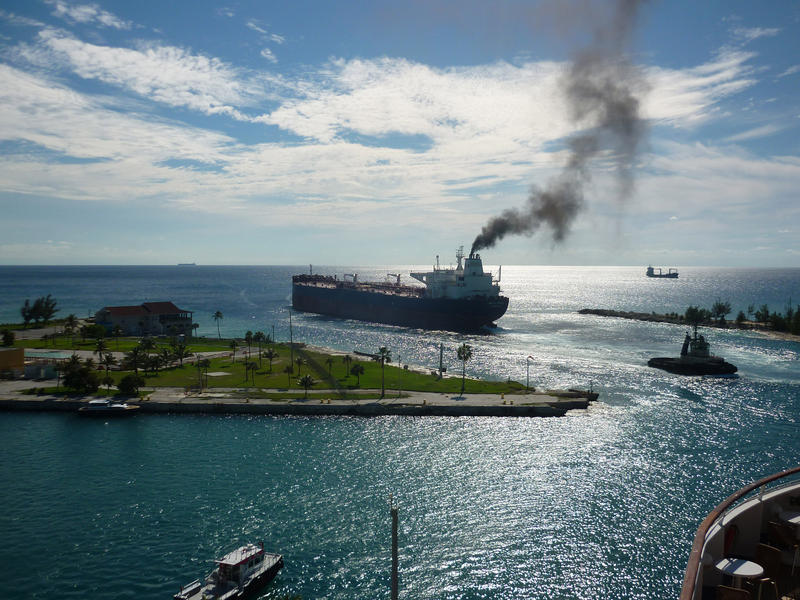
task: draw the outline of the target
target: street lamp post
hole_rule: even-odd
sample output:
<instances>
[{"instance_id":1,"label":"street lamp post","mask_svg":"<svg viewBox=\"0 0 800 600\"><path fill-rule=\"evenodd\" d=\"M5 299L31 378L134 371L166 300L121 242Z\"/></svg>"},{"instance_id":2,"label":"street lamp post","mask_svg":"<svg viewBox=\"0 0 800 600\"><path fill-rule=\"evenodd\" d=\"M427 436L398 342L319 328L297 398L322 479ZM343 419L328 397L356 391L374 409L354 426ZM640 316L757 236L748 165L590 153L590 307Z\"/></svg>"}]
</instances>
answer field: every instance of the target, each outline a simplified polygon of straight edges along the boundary
<instances>
[{"instance_id":1,"label":"street lamp post","mask_svg":"<svg viewBox=\"0 0 800 600\"><path fill-rule=\"evenodd\" d=\"M533 359L533 357L529 355L526 360L526 392L529 391L529 369L530 361L536 359Z\"/></svg>"}]
</instances>

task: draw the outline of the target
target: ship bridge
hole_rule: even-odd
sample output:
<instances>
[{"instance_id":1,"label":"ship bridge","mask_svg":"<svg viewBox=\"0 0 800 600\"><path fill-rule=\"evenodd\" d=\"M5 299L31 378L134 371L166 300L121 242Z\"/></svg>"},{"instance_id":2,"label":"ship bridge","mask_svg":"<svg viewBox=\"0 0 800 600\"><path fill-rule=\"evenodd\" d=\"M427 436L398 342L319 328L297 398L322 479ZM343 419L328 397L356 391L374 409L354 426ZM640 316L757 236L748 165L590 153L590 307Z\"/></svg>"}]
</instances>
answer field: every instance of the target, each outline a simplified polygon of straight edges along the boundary
<instances>
[{"instance_id":1,"label":"ship bridge","mask_svg":"<svg viewBox=\"0 0 800 600\"><path fill-rule=\"evenodd\" d=\"M472 253L465 259L462 246L457 252L456 256L458 263L456 268L441 268L437 257L437 264L433 267L433 271L425 272L411 272L410 276L426 285L428 298L465 298L474 296L495 297L500 295L499 280L493 281L491 272L484 272L480 255L476 253Z\"/></svg>"}]
</instances>

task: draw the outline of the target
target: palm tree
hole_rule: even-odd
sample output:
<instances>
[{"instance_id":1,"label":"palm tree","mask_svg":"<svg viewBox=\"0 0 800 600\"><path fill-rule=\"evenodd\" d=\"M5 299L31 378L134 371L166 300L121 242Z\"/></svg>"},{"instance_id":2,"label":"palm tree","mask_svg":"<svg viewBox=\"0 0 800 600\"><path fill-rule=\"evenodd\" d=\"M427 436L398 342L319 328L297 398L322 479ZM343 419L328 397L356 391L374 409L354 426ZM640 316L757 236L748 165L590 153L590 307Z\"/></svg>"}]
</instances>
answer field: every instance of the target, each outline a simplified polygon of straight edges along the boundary
<instances>
[{"instance_id":1,"label":"palm tree","mask_svg":"<svg viewBox=\"0 0 800 600\"><path fill-rule=\"evenodd\" d=\"M246 333L244 338L248 348L248 354L250 354L252 341L253 341L253 332L248 330Z\"/></svg>"},{"instance_id":2,"label":"palm tree","mask_svg":"<svg viewBox=\"0 0 800 600\"><path fill-rule=\"evenodd\" d=\"M107 392L110 392L110 387L114 382L114 378L112 377L107 373L105 377L103 378L102 383L107 386Z\"/></svg>"},{"instance_id":3,"label":"palm tree","mask_svg":"<svg viewBox=\"0 0 800 600\"><path fill-rule=\"evenodd\" d=\"M73 314L71 314L66 317L64 327L64 333L69 334L72 339L74 344L74 333L78 326L78 318Z\"/></svg>"},{"instance_id":4,"label":"palm tree","mask_svg":"<svg viewBox=\"0 0 800 600\"><path fill-rule=\"evenodd\" d=\"M223 318L223 313L218 310L213 314L213 318L217 324L218 330L218 338L221 339L221 336L219 327L219 323Z\"/></svg>"},{"instance_id":5,"label":"palm tree","mask_svg":"<svg viewBox=\"0 0 800 600\"><path fill-rule=\"evenodd\" d=\"M347 378L349 373L351 372L350 368L353 358L349 355L345 355L342 359L346 366L345 374L345 378Z\"/></svg>"},{"instance_id":6,"label":"palm tree","mask_svg":"<svg viewBox=\"0 0 800 600\"><path fill-rule=\"evenodd\" d=\"M385 347L380 347L377 354L375 356L375 360L381 363L382 378L381 379L381 398L383 398L385 394L385 363L391 361L391 354L389 349Z\"/></svg>"},{"instance_id":7,"label":"palm tree","mask_svg":"<svg viewBox=\"0 0 800 600\"><path fill-rule=\"evenodd\" d=\"M258 348L259 368L261 367L262 361L261 350L262 352L262 343L265 338L264 332L258 331L253 335L253 340L258 344Z\"/></svg>"},{"instance_id":8,"label":"palm tree","mask_svg":"<svg viewBox=\"0 0 800 600\"><path fill-rule=\"evenodd\" d=\"M143 351L148 352L156 348L156 342L151 337L147 336L142 338L139 342L139 346Z\"/></svg>"},{"instance_id":9,"label":"palm tree","mask_svg":"<svg viewBox=\"0 0 800 600\"><path fill-rule=\"evenodd\" d=\"M284 367L283 372L287 374L287 381L288 379L287 387L290 387L291 381L291 377L293 373L293 366L290 364L288 364Z\"/></svg>"},{"instance_id":10,"label":"palm tree","mask_svg":"<svg viewBox=\"0 0 800 600\"><path fill-rule=\"evenodd\" d=\"M236 339L232 339L229 345L233 352L233 362L235 363L236 350L238 346L238 341L237 343Z\"/></svg>"},{"instance_id":11,"label":"palm tree","mask_svg":"<svg viewBox=\"0 0 800 600\"><path fill-rule=\"evenodd\" d=\"M263 356L269 361L269 368L271 374L272 372L272 363L275 358L278 358L279 354L271 348L269 348L263 352Z\"/></svg>"},{"instance_id":12,"label":"palm tree","mask_svg":"<svg viewBox=\"0 0 800 600\"><path fill-rule=\"evenodd\" d=\"M138 367L142 359L144 354L140 347L138 346L132 348L129 352L125 354L125 358L128 363L133 366L136 375L138 372Z\"/></svg>"},{"instance_id":13,"label":"palm tree","mask_svg":"<svg viewBox=\"0 0 800 600\"><path fill-rule=\"evenodd\" d=\"M314 379L308 374L298 380L299 385L303 387L305 391L304 397L307 398L308 393L308 389L312 387L315 383Z\"/></svg>"},{"instance_id":14,"label":"palm tree","mask_svg":"<svg viewBox=\"0 0 800 600\"><path fill-rule=\"evenodd\" d=\"M302 366L305 362L303 358L299 357L295 359L295 363L297 364L298 368L298 376L301 375L301 370Z\"/></svg>"},{"instance_id":15,"label":"palm tree","mask_svg":"<svg viewBox=\"0 0 800 600\"><path fill-rule=\"evenodd\" d=\"M332 373L332 366L334 361L332 357L328 357L325 361L325 362L329 368L329 375L333 374Z\"/></svg>"},{"instance_id":16,"label":"palm tree","mask_svg":"<svg viewBox=\"0 0 800 600\"><path fill-rule=\"evenodd\" d=\"M107 350L107 345L104 338L100 338L96 340L96 345L94 351L93 349L93 354L96 354L101 357Z\"/></svg>"},{"instance_id":17,"label":"palm tree","mask_svg":"<svg viewBox=\"0 0 800 600\"><path fill-rule=\"evenodd\" d=\"M360 387L360 375L364 373L364 366L356 362L351 368L350 372L357 377L357 387Z\"/></svg>"},{"instance_id":18,"label":"palm tree","mask_svg":"<svg viewBox=\"0 0 800 600\"><path fill-rule=\"evenodd\" d=\"M192 326L193 331L192 336L196 338L197 336L197 330L199 327L199 323L193 323Z\"/></svg>"},{"instance_id":19,"label":"palm tree","mask_svg":"<svg viewBox=\"0 0 800 600\"><path fill-rule=\"evenodd\" d=\"M258 368L258 363L251 361L246 363L245 367L246 373L246 381L247 381L249 373L253 372L252 373L253 386L255 383L255 373Z\"/></svg>"},{"instance_id":20,"label":"palm tree","mask_svg":"<svg viewBox=\"0 0 800 600\"><path fill-rule=\"evenodd\" d=\"M115 339L116 343L116 347L118 351L119 348L119 339L123 332L123 331L120 325L115 325L112 330L112 334Z\"/></svg>"},{"instance_id":21,"label":"palm tree","mask_svg":"<svg viewBox=\"0 0 800 600\"><path fill-rule=\"evenodd\" d=\"M109 372L110 366L117 364L116 358L111 353L107 353L103 355L100 361L103 366L105 366L106 372L106 376L109 377Z\"/></svg>"},{"instance_id":22,"label":"palm tree","mask_svg":"<svg viewBox=\"0 0 800 600\"><path fill-rule=\"evenodd\" d=\"M472 358L473 351L470 345L464 343L457 348L457 355L458 359L462 361L462 379L461 394L463 397L465 386L465 368L466 362Z\"/></svg>"}]
</instances>

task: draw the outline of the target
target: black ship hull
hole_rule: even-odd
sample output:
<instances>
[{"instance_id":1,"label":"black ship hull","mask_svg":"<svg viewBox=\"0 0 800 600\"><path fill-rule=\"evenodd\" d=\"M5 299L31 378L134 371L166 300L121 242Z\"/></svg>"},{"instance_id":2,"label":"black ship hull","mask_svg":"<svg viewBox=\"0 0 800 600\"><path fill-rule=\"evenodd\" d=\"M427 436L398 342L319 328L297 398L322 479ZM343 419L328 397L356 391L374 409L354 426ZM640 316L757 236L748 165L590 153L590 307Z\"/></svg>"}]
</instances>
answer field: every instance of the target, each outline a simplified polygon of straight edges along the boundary
<instances>
[{"instance_id":1,"label":"black ship hull","mask_svg":"<svg viewBox=\"0 0 800 600\"><path fill-rule=\"evenodd\" d=\"M738 371L737 367L721 359L695 360L687 360L679 358L659 357L651 358L647 363L650 367L662 369L675 374L686 375L732 375Z\"/></svg>"},{"instance_id":2,"label":"black ship hull","mask_svg":"<svg viewBox=\"0 0 800 600\"><path fill-rule=\"evenodd\" d=\"M509 298L503 296L456 299L442 298L437 299L422 297L362 290L357 287L326 287L293 283L292 304L296 310L349 319L428 329L456 331L474 331L492 323L506 312Z\"/></svg>"}]
</instances>

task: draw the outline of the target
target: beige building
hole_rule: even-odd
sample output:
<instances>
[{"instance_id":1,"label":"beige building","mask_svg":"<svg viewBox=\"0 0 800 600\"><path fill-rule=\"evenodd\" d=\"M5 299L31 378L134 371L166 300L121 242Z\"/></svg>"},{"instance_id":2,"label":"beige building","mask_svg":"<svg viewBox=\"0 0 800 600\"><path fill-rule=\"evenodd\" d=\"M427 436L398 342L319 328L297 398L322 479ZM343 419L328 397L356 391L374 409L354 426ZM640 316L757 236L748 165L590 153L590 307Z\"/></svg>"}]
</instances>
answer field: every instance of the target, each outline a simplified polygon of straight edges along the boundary
<instances>
[{"instance_id":1,"label":"beige building","mask_svg":"<svg viewBox=\"0 0 800 600\"><path fill-rule=\"evenodd\" d=\"M24 348L0 348L0 377L6 377L21 378L24 372L25 364Z\"/></svg>"}]
</instances>

